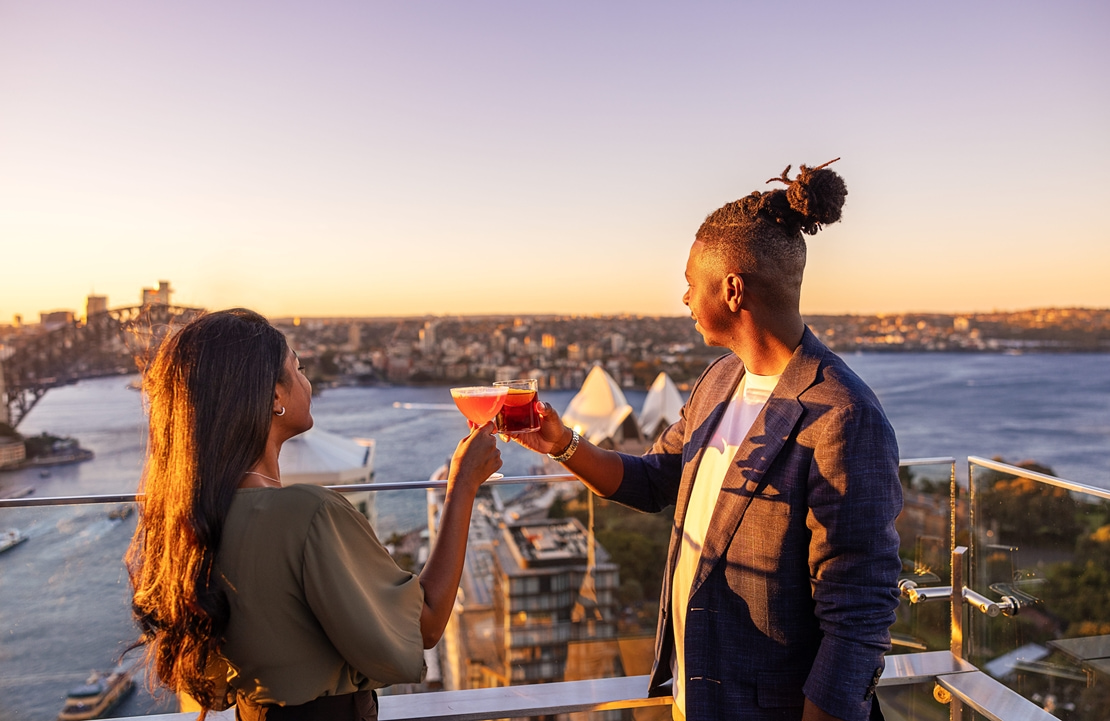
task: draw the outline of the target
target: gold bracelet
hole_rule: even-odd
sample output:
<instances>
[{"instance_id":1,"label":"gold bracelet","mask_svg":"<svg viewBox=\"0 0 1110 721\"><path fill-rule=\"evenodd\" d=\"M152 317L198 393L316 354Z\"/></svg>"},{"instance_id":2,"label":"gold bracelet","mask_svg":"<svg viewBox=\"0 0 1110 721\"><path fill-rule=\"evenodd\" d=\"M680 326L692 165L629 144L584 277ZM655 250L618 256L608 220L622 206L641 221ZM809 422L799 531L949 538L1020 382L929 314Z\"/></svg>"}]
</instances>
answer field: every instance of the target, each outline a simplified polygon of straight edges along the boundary
<instances>
[{"instance_id":1,"label":"gold bracelet","mask_svg":"<svg viewBox=\"0 0 1110 721\"><path fill-rule=\"evenodd\" d=\"M572 457L578 448L580 440L580 436L578 432L572 429L572 439L564 451L557 455L548 454L551 459L559 463L564 463Z\"/></svg>"}]
</instances>

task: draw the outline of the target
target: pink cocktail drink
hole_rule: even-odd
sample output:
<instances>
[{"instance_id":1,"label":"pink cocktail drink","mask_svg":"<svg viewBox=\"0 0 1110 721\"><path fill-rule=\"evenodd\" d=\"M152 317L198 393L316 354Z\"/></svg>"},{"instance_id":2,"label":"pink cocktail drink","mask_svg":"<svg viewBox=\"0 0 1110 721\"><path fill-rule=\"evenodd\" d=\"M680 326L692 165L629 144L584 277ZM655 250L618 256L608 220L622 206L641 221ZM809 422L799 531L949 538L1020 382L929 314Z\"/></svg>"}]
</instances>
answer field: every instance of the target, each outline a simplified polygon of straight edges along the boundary
<instances>
[{"instance_id":1,"label":"pink cocktail drink","mask_svg":"<svg viewBox=\"0 0 1110 721\"><path fill-rule=\"evenodd\" d=\"M486 386L451 388L452 398L459 409L470 421L479 426L486 424L497 415L505 401L508 389L502 387Z\"/></svg>"}]
</instances>

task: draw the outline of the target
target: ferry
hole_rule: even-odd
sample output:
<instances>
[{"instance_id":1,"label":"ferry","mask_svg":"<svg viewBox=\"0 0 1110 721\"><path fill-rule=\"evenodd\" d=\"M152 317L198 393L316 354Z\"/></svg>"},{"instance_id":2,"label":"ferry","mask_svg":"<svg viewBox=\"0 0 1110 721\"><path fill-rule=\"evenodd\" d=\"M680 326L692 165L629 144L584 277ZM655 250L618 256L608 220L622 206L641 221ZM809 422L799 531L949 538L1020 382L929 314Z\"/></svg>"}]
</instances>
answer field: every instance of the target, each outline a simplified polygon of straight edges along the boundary
<instances>
[{"instance_id":1,"label":"ferry","mask_svg":"<svg viewBox=\"0 0 1110 721\"><path fill-rule=\"evenodd\" d=\"M24 462L24 466L31 467L41 467L72 464L92 460L95 456L94 452L76 445L76 440L73 444L57 451L29 458Z\"/></svg>"},{"instance_id":2,"label":"ferry","mask_svg":"<svg viewBox=\"0 0 1110 721\"><path fill-rule=\"evenodd\" d=\"M112 520L123 520L129 517L133 511L133 504L129 503L125 503L110 509L107 514L108 518Z\"/></svg>"},{"instance_id":3,"label":"ferry","mask_svg":"<svg viewBox=\"0 0 1110 721\"><path fill-rule=\"evenodd\" d=\"M0 533L0 552L5 552L27 540L27 538L19 529L8 529Z\"/></svg>"},{"instance_id":4,"label":"ferry","mask_svg":"<svg viewBox=\"0 0 1110 721\"><path fill-rule=\"evenodd\" d=\"M56 721L78 721L101 718L127 695L134 688L131 676L133 666L119 666L108 673L93 672L84 684L69 691L63 708Z\"/></svg>"}]
</instances>

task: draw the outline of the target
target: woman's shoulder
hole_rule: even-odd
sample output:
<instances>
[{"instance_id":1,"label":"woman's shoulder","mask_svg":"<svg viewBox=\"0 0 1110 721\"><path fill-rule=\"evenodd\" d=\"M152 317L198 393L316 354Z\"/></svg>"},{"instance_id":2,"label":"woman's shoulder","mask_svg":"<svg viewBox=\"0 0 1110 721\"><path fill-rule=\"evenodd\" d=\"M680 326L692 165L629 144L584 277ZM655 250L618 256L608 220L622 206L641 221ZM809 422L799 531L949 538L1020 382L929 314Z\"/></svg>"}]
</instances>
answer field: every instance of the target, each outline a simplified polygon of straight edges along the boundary
<instances>
[{"instance_id":1,"label":"woman's shoulder","mask_svg":"<svg viewBox=\"0 0 1110 721\"><path fill-rule=\"evenodd\" d=\"M369 523L342 494L332 489L308 484L293 484L279 488L250 488L237 491L228 516L226 527L249 533L258 532L282 536L295 546L317 536L331 538L352 536L369 528Z\"/></svg>"},{"instance_id":2,"label":"woman's shoulder","mask_svg":"<svg viewBox=\"0 0 1110 721\"><path fill-rule=\"evenodd\" d=\"M279 488L259 488L241 489L236 492L233 504L261 510L291 512L311 516L323 509L343 508L350 505L342 495L333 489L309 484L293 484Z\"/></svg>"}]
</instances>

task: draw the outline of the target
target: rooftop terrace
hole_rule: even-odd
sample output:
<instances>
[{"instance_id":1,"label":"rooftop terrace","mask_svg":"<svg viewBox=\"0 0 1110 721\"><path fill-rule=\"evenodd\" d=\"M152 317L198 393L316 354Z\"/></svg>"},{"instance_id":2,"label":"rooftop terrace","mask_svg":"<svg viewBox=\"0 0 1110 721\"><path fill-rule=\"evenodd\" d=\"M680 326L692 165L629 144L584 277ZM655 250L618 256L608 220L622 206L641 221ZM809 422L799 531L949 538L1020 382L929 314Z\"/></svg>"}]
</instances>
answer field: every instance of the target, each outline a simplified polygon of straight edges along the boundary
<instances>
[{"instance_id":1,"label":"rooftop terrace","mask_svg":"<svg viewBox=\"0 0 1110 721\"><path fill-rule=\"evenodd\" d=\"M951 458L904 459L903 481L917 513L904 513L900 525L905 570L902 581L903 600L893 632L895 644L880 682L879 695L889 719L993 719L1000 721L1059 718L1080 721L1103 720L1110 687L1110 577L1110 492L1026 469L972 456L968 461L968 487L956 483L956 461ZM382 721L405 719L493 719L589 713L578 718L643 718L653 712L667 718L668 698L645 698L646 678L631 671L625 676L503 687L454 689L406 695L382 695ZM0 499L0 527L32 526L38 535L0 559L2 578L35 573L38 562L23 554L46 534L67 534L67 512L97 512L135 501L133 494L80 497ZM14 657L0 649L0 715L17 720L53 717L20 704L30 694L65 694L67 671L44 668L40 659ZM7 639L36 632L36 616L51 613L55 585L65 583L64 575L99 571L94 567L78 568L71 563L54 568L34 601L12 599L0 583L0 630ZM548 527L524 522L515 528L535 541L529 545L539 557L560 546ZM423 483L384 483L342 487L337 490L392 493L445 486L431 481ZM111 582L87 591L125 596L125 582L114 567L98 569ZM494 483L567 483L570 476L512 477ZM162 713L132 718L175 721L195 718L195 713ZM79 616L86 602L70 598L65 614ZM63 540L74 545L90 532L86 529ZM112 528L105 523L95 527L107 537ZM49 701L55 714L61 705L61 697Z\"/></svg>"}]
</instances>

